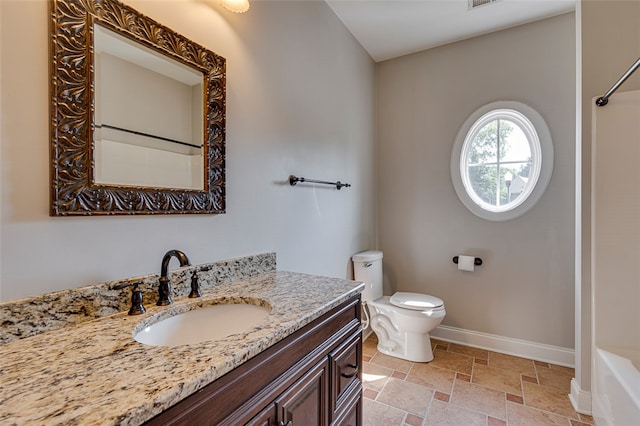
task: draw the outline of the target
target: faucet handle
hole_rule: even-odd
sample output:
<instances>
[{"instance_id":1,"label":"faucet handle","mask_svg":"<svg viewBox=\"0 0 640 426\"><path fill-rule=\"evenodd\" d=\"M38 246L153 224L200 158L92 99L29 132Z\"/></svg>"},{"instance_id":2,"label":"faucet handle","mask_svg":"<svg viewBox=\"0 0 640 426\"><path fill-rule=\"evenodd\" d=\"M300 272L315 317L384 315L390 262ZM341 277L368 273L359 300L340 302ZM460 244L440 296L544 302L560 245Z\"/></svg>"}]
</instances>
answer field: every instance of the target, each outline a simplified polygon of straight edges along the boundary
<instances>
[{"instance_id":1,"label":"faucet handle","mask_svg":"<svg viewBox=\"0 0 640 426\"><path fill-rule=\"evenodd\" d=\"M198 276L196 271L194 271L191 277L191 292L188 297L191 298L196 298L201 297L201 294L199 285L198 280Z\"/></svg>"},{"instance_id":2,"label":"faucet handle","mask_svg":"<svg viewBox=\"0 0 640 426\"><path fill-rule=\"evenodd\" d=\"M140 289L140 285L143 284L143 281L128 281L115 285L112 289L122 289L131 286L133 287L132 291L131 300L131 307L127 315L136 315L145 314L146 310L143 305L143 299L142 290Z\"/></svg>"}]
</instances>

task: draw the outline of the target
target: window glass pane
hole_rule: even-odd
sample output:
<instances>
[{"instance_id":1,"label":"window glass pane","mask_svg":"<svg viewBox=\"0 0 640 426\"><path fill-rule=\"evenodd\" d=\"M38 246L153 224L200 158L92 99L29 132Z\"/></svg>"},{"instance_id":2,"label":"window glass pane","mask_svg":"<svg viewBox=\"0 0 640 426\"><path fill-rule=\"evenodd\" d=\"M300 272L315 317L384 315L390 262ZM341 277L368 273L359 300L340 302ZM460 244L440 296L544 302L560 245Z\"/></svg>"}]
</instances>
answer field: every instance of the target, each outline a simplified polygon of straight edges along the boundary
<instances>
[{"instance_id":1,"label":"window glass pane","mask_svg":"<svg viewBox=\"0 0 640 426\"><path fill-rule=\"evenodd\" d=\"M505 156L508 151L509 138L513 132L515 126L509 121L502 118L497 120L498 124L499 134L500 139L499 148L500 152L499 157L500 161L504 161Z\"/></svg>"},{"instance_id":2,"label":"window glass pane","mask_svg":"<svg viewBox=\"0 0 640 426\"><path fill-rule=\"evenodd\" d=\"M497 144L498 120L493 120L481 128L473 140L469 152L467 160L468 164L478 164L493 163L497 162Z\"/></svg>"},{"instance_id":3,"label":"window glass pane","mask_svg":"<svg viewBox=\"0 0 640 426\"><path fill-rule=\"evenodd\" d=\"M517 124L506 120L501 120L501 126L510 129L504 133L505 135L504 141L501 145L501 161L505 162L518 161L527 161L531 159L531 147L529 141L521 127Z\"/></svg>"},{"instance_id":4,"label":"window glass pane","mask_svg":"<svg viewBox=\"0 0 640 426\"><path fill-rule=\"evenodd\" d=\"M487 204L495 206L497 202L496 196L497 192L497 166L493 165L479 165L468 167L469 179L472 189L481 200Z\"/></svg>"},{"instance_id":5,"label":"window glass pane","mask_svg":"<svg viewBox=\"0 0 640 426\"><path fill-rule=\"evenodd\" d=\"M503 188L504 188L502 196L504 200L505 204L515 201L524 191L529 181L529 175L531 168L531 162L523 162L519 163L509 164L509 168L504 168L504 173L501 175L504 183Z\"/></svg>"}]
</instances>

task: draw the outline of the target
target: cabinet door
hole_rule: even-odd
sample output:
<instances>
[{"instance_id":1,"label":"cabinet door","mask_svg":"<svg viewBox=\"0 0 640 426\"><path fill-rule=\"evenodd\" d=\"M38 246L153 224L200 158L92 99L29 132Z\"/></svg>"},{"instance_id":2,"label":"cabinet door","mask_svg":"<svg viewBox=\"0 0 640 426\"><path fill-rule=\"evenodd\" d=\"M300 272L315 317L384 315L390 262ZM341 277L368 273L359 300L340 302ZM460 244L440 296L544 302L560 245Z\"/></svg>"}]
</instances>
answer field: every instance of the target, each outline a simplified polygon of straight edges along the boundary
<instances>
[{"instance_id":1,"label":"cabinet door","mask_svg":"<svg viewBox=\"0 0 640 426\"><path fill-rule=\"evenodd\" d=\"M277 407L279 424L283 426L324 426L328 424L328 416L329 412L328 403L328 362L326 358L313 367L280 396L275 401Z\"/></svg>"}]
</instances>

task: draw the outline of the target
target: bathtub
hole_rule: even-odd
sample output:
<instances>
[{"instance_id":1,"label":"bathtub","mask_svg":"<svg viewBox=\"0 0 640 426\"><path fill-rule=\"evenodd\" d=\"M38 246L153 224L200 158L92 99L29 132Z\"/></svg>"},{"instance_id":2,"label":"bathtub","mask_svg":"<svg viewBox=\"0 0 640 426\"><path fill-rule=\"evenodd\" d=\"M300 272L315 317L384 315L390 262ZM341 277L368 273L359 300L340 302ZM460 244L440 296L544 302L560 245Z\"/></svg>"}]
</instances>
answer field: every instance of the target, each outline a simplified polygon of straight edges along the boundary
<instances>
[{"instance_id":1,"label":"bathtub","mask_svg":"<svg viewBox=\"0 0 640 426\"><path fill-rule=\"evenodd\" d=\"M640 425L640 351L631 351L617 350L609 351L596 347L594 365L594 387L592 397L592 404L593 416L598 426L635 426Z\"/></svg>"}]
</instances>

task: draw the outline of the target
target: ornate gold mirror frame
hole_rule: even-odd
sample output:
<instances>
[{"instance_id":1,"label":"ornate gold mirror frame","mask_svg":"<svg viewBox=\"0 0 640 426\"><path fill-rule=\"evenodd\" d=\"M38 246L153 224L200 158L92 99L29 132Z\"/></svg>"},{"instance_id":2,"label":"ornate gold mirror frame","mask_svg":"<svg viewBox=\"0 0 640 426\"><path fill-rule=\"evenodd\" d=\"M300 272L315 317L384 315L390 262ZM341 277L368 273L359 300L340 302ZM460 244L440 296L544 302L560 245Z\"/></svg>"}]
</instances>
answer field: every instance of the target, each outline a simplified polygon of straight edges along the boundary
<instances>
[{"instance_id":1,"label":"ornate gold mirror frame","mask_svg":"<svg viewBox=\"0 0 640 426\"><path fill-rule=\"evenodd\" d=\"M210 214L225 212L225 86L226 82L225 59L116 0L51 0L50 26L50 83L51 105L50 113L51 151L51 216L84 215L179 214L191 213ZM162 55L169 57L203 73L204 157L204 190L193 190L95 184L93 176L94 127L94 71L93 26L95 22Z\"/></svg>"}]
</instances>

